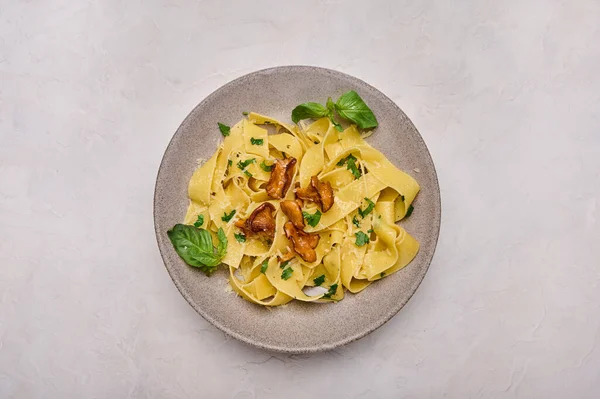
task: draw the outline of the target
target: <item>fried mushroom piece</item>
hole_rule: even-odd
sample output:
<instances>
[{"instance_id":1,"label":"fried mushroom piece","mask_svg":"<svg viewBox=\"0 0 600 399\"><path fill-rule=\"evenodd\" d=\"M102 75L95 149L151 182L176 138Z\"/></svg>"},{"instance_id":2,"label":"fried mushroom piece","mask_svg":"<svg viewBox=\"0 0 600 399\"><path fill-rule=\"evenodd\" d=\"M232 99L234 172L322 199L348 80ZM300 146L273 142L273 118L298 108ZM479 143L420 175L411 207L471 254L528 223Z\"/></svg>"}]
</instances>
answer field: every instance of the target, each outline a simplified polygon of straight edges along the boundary
<instances>
[{"instance_id":1,"label":"fried mushroom piece","mask_svg":"<svg viewBox=\"0 0 600 399\"><path fill-rule=\"evenodd\" d=\"M322 211L326 212L333 206L334 200L333 190L331 184L328 182L321 182L316 175L311 178L311 184L305 188L301 188L297 183L295 190L295 194L298 199L311 201L320 205Z\"/></svg>"},{"instance_id":2,"label":"fried mushroom piece","mask_svg":"<svg viewBox=\"0 0 600 399\"><path fill-rule=\"evenodd\" d=\"M327 212L333 205L334 201L332 186L329 182L320 182L317 176L313 176L311 179L311 185L317 192L319 196L322 209L323 212Z\"/></svg>"},{"instance_id":3,"label":"fried mushroom piece","mask_svg":"<svg viewBox=\"0 0 600 399\"><path fill-rule=\"evenodd\" d=\"M266 187L266 192L271 198L278 199L284 198L291 184L294 173L294 167L297 162L295 158L291 157L289 158L281 159L277 159L273 165L274 165L271 175Z\"/></svg>"},{"instance_id":4,"label":"fried mushroom piece","mask_svg":"<svg viewBox=\"0 0 600 399\"><path fill-rule=\"evenodd\" d=\"M276 223L273 214L275 212L275 208L271 203L265 202L256 208L251 214L249 218L245 220L238 220L234 225L242 230L247 237L256 234L263 236L272 240L274 237Z\"/></svg>"},{"instance_id":5,"label":"fried mushroom piece","mask_svg":"<svg viewBox=\"0 0 600 399\"><path fill-rule=\"evenodd\" d=\"M317 234L310 234L296 228L292 222L288 221L284 226L284 229L286 236L292 243L294 251L299 255L307 262L314 262L317 258L315 249L319 242L320 236Z\"/></svg>"},{"instance_id":6,"label":"fried mushroom piece","mask_svg":"<svg viewBox=\"0 0 600 399\"><path fill-rule=\"evenodd\" d=\"M292 201L286 200L288 201L280 201L280 207L284 213L294 225L298 229L303 229L305 226L303 214L301 209L299 205L296 201Z\"/></svg>"}]
</instances>

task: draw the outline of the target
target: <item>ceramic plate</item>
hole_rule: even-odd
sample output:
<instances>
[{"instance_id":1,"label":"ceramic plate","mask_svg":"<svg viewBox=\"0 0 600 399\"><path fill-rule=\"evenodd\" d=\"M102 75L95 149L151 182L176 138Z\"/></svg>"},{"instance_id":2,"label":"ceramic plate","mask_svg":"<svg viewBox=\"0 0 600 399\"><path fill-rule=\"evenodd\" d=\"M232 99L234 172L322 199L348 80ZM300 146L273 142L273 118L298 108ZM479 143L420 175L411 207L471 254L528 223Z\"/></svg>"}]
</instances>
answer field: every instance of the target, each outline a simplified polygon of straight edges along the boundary
<instances>
[{"instance_id":1,"label":"ceramic plate","mask_svg":"<svg viewBox=\"0 0 600 399\"><path fill-rule=\"evenodd\" d=\"M304 353L331 349L365 336L385 323L404 306L416 290L426 273L433 256L438 237L440 222L440 197L437 177L430 154L420 134L405 114L389 98L373 87L358 79L342 73L317 67L287 66L258 71L234 80L215 91L194 108L175 133L165 152L158 174L155 191L154 206L155 229L160 251L166 267L177 288L193 308L208 321L234 338L267 350L294 353ZM374 112L380 124L367 141L382 152L391 162L414 177L420 184L421 190L414 203L415 212L400 224L422 244L417 257L404 269L373 284L357 295L349 293L338 303L320 304L295 301L285 306L274 308L266 308L247 302L227 289L228 274L223 266L209 278L199 270L186 265L175 252L167 236L167 231L176 224L182 222L188 205L187 190L188 182L200 158L207 159L212 155L222 137L217 127L217 122L233 125L241 119L243 111L253 111L289 122L292 109L298 104L309 101L325 102L329 96L335 98L349 90L356 90Z\"/></svg>"}]
</instances>

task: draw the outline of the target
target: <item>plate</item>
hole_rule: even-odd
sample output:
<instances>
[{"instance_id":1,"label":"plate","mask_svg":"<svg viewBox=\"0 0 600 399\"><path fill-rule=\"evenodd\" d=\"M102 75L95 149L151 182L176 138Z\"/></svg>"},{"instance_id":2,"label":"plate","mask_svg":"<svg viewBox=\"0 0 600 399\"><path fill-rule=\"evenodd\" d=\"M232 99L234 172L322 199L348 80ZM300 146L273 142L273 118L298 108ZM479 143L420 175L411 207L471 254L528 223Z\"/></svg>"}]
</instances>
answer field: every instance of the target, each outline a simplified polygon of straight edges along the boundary
<instances>
[{"instance_id":1,"label":"plate","mask_svg":"<svg viewBox=\"0 0 600 399\"><path fill-rule=\"evenodd\" d=\"M211 94L192 110L175 133L165 152L157 177L154 201L154 217L156 236L164 263L177 288L193 308L208 321L234 338L267 350L290 353L305 353L332 349L363 337L385 323L403 307L414 293L425 275L434 254L439 232L441 204L437 177L432 159L422 138L410 120L395 103L375 88L358 79L336 71L310 66L284 66L254 72L239 78L223 86ZM408 266L396 273L373 284L357 295L348 293L340 303L319 304L294 301L286 306L267 308L247 302L228 289L226 268L222 267L209 278L199 270L187 265L178 257L167 236L167 231L176 224L182 222L188 205L187 185L199 159L209 159L222 139L216 122L232 125L241 120L243 111L252 111L271 116L284 121L290 121L291 111L298 104L309 101L324 103L329 96L335 98L349 90L355 90L371 108L379 121L379 126L367 141L382 152L391 162L414 177L422 188L414 203L415 210L411 216L400 224L421 243L420 252Z\"/></svg>"}]
</instances>

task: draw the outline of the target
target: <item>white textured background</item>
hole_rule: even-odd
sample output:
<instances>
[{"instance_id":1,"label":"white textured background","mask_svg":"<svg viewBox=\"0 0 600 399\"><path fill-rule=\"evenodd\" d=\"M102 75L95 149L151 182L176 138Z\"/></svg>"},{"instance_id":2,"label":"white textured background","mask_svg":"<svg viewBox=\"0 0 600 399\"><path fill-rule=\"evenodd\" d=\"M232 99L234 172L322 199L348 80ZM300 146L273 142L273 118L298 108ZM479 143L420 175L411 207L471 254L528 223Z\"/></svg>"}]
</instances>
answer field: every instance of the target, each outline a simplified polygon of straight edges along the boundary
<instances>
[{"instance_id":1,"label":"white textured background","mask_svg":"<svg viewBox=\"0 0 600 399\"><path fill-rule=\"evenodd\" d=\"M111 0L0 0L0 398L9 398L487 398L599 398L600 391L600 0L431 1L223 1ZM152 202L155 175L165 147L180 122L200 100L227 81L257 69L284 64L310 64L337 69L363 79L385 92L412 118L430 148L439 173L444 220L438 250L423 284L404 310L374 334L338 350L315 355L289 356L265 353L228 338L198 316L179 294L162 264L153 233Z\"/></svg>"}]
</instances>

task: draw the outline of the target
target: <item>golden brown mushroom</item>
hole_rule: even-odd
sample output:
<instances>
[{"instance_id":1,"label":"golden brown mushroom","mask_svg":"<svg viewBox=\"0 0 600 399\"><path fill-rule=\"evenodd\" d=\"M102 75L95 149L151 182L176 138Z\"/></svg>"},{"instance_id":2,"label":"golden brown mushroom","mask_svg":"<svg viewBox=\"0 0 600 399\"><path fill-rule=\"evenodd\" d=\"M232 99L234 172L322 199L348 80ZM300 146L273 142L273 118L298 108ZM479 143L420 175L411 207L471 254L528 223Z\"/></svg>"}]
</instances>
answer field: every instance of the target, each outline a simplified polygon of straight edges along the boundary
<instances>
[{"instance_id":1,"label":"golden brown mushroom","mask_svg":"<svg viewBox=\"0 0 600 399\"><path fill-rule=\"evenodd\" d=\"M286 201L280 201L280 207L284 213L294 225L297 229L303 229L305 226L304 219L301 208L297 202L288 200Z\"/></svg>"},{"instance_id":2,"label":"golden brown mushroom","mask_svg":"<svg viewBox=\"0 0 600 399\"><path fill-rule=\"evenodd\" d=\"M269 180L266 187L267 194L272 198L277 199L281 199L285 197L293 178L294 172L294 167L297 162L295 158L288 158L284 159L277 159L273 165L273 169Z\"/></svg>"},{"instance_id":3,"label":"golden brown mushroom","mask_svg":"<svg viewBox=\"0 0 600 399\"><path fill-rule=\"evenodd\" d=\"M326 212L333 206L334 200L333 190L331 184L328 182L321 182L316 175L311 178L311 184L305 188L302 188L296 185L295 192L297 198L314 202L320 205L322 211Z\"/></svg>"},{"instance_id":4,"label":"golden brown mushroom","mask_svg":"<svg viewBox=\"0 0 600 399\"><path fill-rule=\"evenodd\" d=\"M269 238L273 239L275 232L275 220L273 214L275 208L271 203L265 202L254 210L248 219L244 220L239 220L234 224L238 227L243 230L245 235L250 236L254 234L259 234Z\"/></svg>"},{"instance_id":5,"label":"golden brown mushroom","mask_svg":"<svg viewBox=\"0 0 600 399\"><path fill-rule=\"evenodd\" d=\"M286 236L292 243L294 251L300 255L306 262L313 262L317 260L315 248L317 247L320 237L318 234L310 234L296 228L292 222L288 221L284 226L284 229Z\"/></svg>"}]
</instances>

